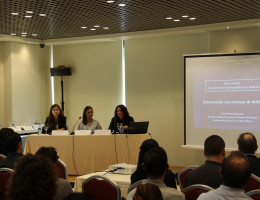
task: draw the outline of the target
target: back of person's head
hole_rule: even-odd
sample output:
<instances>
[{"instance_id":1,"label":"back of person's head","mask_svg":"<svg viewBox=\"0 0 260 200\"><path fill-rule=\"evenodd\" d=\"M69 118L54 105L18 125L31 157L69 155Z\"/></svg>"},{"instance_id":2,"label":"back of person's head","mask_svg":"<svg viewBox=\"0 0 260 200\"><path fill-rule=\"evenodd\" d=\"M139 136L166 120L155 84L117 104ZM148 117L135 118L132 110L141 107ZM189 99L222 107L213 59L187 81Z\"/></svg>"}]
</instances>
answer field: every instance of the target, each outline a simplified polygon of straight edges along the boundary
<instances>
[{"instance_id":1,"label":"back of person's head","mask_svg":"<svg viewBox=\"0 0 260 200\"><path fill-rule=\"evenodd\" d=\"M247 154L254 154L258 147L256 138L252 133L248 133L248 132L246 133L242 133L238 138L237 143L239 147L239 150L244 153Z\"/></svg>"},{"instance_id":2,"label":"back of person's head","mask_svg":"<svg viewBox=\"0 0 260 200\"><path fill-rule=\"evenodd\" d=\"M147 151L144 157L144 162L143 160L145 170L149 178L150 177L162 177L168 165L168 162L167 155L164 149L160 147L155 147Z\"/></svg>"},{"instance_id":3,"label":"back of person's head","mask_svg":"<svg viewBox=\"0 0 260 200\"><path fill-rule=\"evenodd\" d=\"M223 151L225 147L225 143L223 139L220 136L216 135L212 135L210 136L205 140L204 145L204 151L207 157L208 156L216 156L220 155Z\"/></svg>"},{"instance_id":4,"label":"back of person's head","mask_svg":"<svg viewBox=\"0 0 260 200\"><path fill-rule=\"evenodd\" d=\"M70 194L63 200L94 200L94 199L90 194L84 193L75 192Z\"/></svg>"},{"instance_id":5,"label":"back of person's head","mask_svg":"<svg viewBox=\"0 0 260 200\"><path fill-rule=\"evenodd\" d=\"M162 194L160 190L156 185L152 184L140 184L136 187L136 191L133 197L133 200L161 200L163 199Z\"/></svg>"},{"instance_id":6,"label":"back of person's head","mask_svg":"<svg viewBox=\"0 0 260 200\"><path fill-rule=\"evenodd\" d=\"M54 167L49 160L42 156L36 155L28 154L20 158L14 170L15 172L11 178L10 183L8 187L7 194L8 200L30 200L28 199L35 200L49 200L53 198L56 193L56 172Z\"/></svg>"},{"instance_id":7,"label":"back of person's head","mask_svg":"<svg viewBox=\"0 0 260 200\"><path fill-rule=\"evenodd\" d=\"M52 163L56 164L59 158L59 155L58 157L57 152L55 148L53 147L40 147L36 153L36 155L40 155L45 157L49 159Z\"/></svg>"},{"instance_id":8,"label":"back of person's head","mask_svg":"<svg viewBox=\"0 0 260 200\"><path fill-rule=\"evenodd\" d=\"M7 139L8 136L14 133L14 130L9 128L3 128L1 129L0 130L0 154L7 155L8 153L6 149L5 148L5 143Z\"/></svg>"},{"instance_id":9,"label":"back of person's head","mask_svg":"<svg viewBox=\"0 0 260 200\"><path fill-rule=\"evenodd\" d=\"M14 132L10 134L9 134L6 139L5 146L6 151L9 153L17 152L19 148L19 144L20 146L22 145L21 141L22 143L21 137L18 133Z\"/></svg>"},{"instance_id":10,"label":"back of person's head","mask_svg":"<svg viewBox=\"0 0 260 200\"><path fill-rule=\"evenodd\" d=\"M225 185L230 187L241 188L246 185L247 181L249 178L251 174L250 163L246 156L242 153L238 151L234 151L226 158L224 160L223 165L222 163L221 173L223 177L223 181Z\"/></svg>"},{"instance_id":11,"label":"back of person's head","mask_svg":"<svg viewBox=\"0 0 260 200\"><path fill-rule=\"evenodd\" d=\"M140 165L142 164L144 157L145 153L152 148L156 147L160 147L159 146L158 142L153 139L149 139L147 140L146 140L141 144L139 154L138 161L138 165L142 166Z\"/></svg>"}]
</instances>

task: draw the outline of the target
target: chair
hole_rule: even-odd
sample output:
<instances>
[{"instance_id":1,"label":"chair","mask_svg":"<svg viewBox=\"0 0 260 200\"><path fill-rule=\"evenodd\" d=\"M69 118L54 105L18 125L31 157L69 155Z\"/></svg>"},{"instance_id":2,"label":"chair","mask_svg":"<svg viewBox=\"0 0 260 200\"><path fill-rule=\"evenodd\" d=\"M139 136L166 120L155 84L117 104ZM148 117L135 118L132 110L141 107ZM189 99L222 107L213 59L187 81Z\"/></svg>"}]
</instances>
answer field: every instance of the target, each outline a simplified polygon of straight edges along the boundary
<instances>
[{"instance_id":1,"label":"chair","mask_svg":"<svg viewBox=\"0 0 260 200\"><path fill-rule=\"evenodd\" d=\"M252 173L246 184L245 188L245 192L250 192L248 191L260 189L260 178L253 174Z\"/></svg>"},{"instance_id":2,"label":"chair","mask_svg":"<svg viewBox=\"0 0 260 200\"><path fill-rule=\"evenodd\" d=\"M143 180L143 179L136 182L131 185L130 186L128 189L127 193L129 193L130 192L140 184L141 184Z\"/></svg>"},{"instance_id":3,"label":"chair","mask_svg":"<svg viewBox=\"0 0 260 200\"><path fill-rule=\"evenodd\" d=\"M183 189L182 192L184 193L185 197L186 200L197 200L197 198L198 198L200 194L205 193L213 189L213 188L210 187L205 185L199 184L195 184L190 186L189 186Z\"/></svg>"},{"instance_id":4,"label":"chair","mask_svg":"<svg viewBox=\"0 0 260 200\"><path fill-rule=\"evenodd\" d=\"M91 176L82 183L82 191L92 195L95 200L105 200L103 199L110 200L120 200L121 198L121 193L120 189L115 182L114 182L110 180L105 177L101 176Z\"/></svg>"},{"instance_id":5,"label":"chair","mask_svg":"<svg viewBox=\"0 0 260 200\"><path fill-rule=\"evenodd\" d=\"M0 155L0 161L4 160L6 157L5 155L1 154Z\"/></svg>"},{"instance_id":6,"label":"chair","mask_svg":"<svg viewBox=\"0 0 260 200\"><path fill-rule=\"evenodd\" d=\"M66 165L62 160L58 159L57 164L56 162L56 167L58 170L58 177L60 178L64 178L62 179L68 180L68 177Z\"/></svg>"},{"instance_id":7,"label":"chair","mask_svg":"<svg viewBox=\"0 0 260 200\"><path fill-rule=\"evenodd\" d=\"M8 181L11 175L14 171L12 169L8 168L0 168L0 191L1 191L5 194L6 192Z\"/></svg>"},{"instance_id":8,"label":"chair","mask_svg":"<svg viewBox=\"0 0 260 200\"><path fill-rule=\"evenodd\" d=\"M253 190L249 192L248 192L245 194L255 200L260 200L260 189L256 189L258 190Z\"/></svg>"},{"instance_id":9,"label":"chair","mask_svg":"<svg viewBox=\"0 0 260 200\"><path fill-rule=\"evenodd\" d=\"M189 166L185 168L178 172L178 173L177 177L178 181L181 191L185 186L184 187L185 182L185 179L188 173L192 170L198 167L199 166Z\"/></svg>"}]
</instances>

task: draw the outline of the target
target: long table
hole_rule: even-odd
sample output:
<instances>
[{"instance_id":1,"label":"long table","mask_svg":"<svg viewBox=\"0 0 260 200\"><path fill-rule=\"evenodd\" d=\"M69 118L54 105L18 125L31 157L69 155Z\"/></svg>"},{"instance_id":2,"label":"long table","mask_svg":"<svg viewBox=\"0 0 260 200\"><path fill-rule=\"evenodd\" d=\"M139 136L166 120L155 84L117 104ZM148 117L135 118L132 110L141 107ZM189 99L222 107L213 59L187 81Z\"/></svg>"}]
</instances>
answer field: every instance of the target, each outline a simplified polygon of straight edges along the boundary
<instances>
[{"instance_id":1,"label":"long table","mask_svg":"<svg viewBox=\"0 0 260 200\"><path fill-rule=\"evenodd\" d=\"M147 134L140 134L132 135L123 134L121 135L73 135L75 136L67 135L59 135L61 136L53 135L31 135L27 136L25 148L24 153L35 153L40 147L45 146L51 146L55 147L61 160L66 163L68 174L73 175L82 175L91 173L96 171L100 171L108 168L108 166L113 164L120 163L136 164L138 159L139 147L143 141L151 137Z\"/></svg>"}]
</instances>

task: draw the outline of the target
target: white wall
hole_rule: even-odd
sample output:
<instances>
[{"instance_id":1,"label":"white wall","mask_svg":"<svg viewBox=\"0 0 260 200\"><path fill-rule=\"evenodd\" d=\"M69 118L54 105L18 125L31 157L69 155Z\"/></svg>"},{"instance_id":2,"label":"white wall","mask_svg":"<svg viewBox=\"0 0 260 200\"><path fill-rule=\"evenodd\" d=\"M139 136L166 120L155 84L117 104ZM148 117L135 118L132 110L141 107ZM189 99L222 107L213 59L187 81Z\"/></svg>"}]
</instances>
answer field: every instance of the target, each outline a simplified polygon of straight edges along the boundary
<instances>
[{"instance_id":1,"label":"white wall","mask_svg":"<svg viewBox=\"0 0 260 200\"><path fill-rule=\"evenodd\" d=\"M120 40L115 42L101 42L70 45L54 46L54 68L59 65L72 66L72 76L64 77L64 90L65 114L67 117L67 126L71 131L78 118L82 115L84 107L88 105L92 106L94 110L94 118L98 120L101 124L102 128L107 129L113 114L115 106L123 102L121 98L122 94L122 63L121 49L122 44ZM60 77L55 77L55 103L61 104L61 94Z\"/></svg>"}]
</instances>

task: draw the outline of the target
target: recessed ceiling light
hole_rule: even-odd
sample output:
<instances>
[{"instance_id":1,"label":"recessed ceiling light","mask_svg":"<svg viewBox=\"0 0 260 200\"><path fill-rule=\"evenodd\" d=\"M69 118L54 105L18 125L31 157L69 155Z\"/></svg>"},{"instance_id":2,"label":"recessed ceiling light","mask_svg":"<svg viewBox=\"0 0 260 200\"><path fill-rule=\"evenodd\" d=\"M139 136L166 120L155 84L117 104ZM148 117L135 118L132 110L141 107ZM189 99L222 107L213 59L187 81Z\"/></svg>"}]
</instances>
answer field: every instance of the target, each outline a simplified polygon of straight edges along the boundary
<instances>
[{"instance_id":1,"label":"recessed ceiling light","mask_svg":"<svg viewBox=\"0 0 260 200\"><path fill-rule=\"evenodd\" d=\"M166 17L165 19L170 20L174 19L171 17Z\"/></svg>"},{"instance_id":2,"label":"recessed ceiling light","mask_svg":"<svg viewBox=\"0 0 260 200\"><path fill-rule=\"evenodd\" d=\"M88 27L83 26L80 28L85 29Z\"/></svg>"},{"instance_id":3,"label":"recessed ceiling light","mask_svg":"<svg viewBox=\"0 0 260 200\"><path fill-rule=\"evenodd\" d=\"M228 26L225 28L229 29L231 27Z\"/></svg>"},{"instance_id":4,"label":"recessed ceiling light","mask_svg":"<svg viewBox=\"0 0 260 200\"><path fill-rule=\"evenodd\" d=\"M188 15L184 15L181 17L186 18L188 17Z\"/></svg>"},{"instance_id":5,"label":"recessed ceiling light","mask_svg":"<svg viewBox=\"0 0 260 200\"><path fill-rule=\"evenodd\" d=\"M110 28L108 27L103 27L103 29L107 30L108 29Z\"/></svg>"},{"instance_id":6,"label":"recessed ceiling light","mask_svg":"<svg viewBox=\"0 0 260 200\"><path fill-rule=\"evenodd\" d=\"M181 20L178 19L176 19L172 21L178 22Z\"/></svg>"},{"instance_id":7,"label":"recessed ceiling light","mask_svg":"<svg viewBox=\"0 0 260 200\"><path fill-rule=\"evenodd\" d=\"M25 18L32 18L32 16L30 15L25 15Z\"/></svg>"},{"instance_id":8,"label":"recessed ceiling light","mask_svg":"<svg viewBox=\"0 0 260 200\"><path fill-rule=\"evenodd\" d=\"M97 25L94 25L95 28L99 28L101 26Z\"/></svg>"},{"instance_id":9,"label":"recessed ceiling light","mask_svg":"<svg viewBox=\"0 0 260 200\"><path fill-rule=\"evenodd\" d=\"M105 1L108 3L114 3L116 1L110 0Z\"/></svg>"},{"instance_id":10,"label":"recessed ceiling light","mask_svg":"<svg viewBox=\"0 0 260 200\"><path fill-rule=\"evenodd\" d=\"M41 13L40 12L39 16L45 17L46 15L47 14Z\"/></svg>"},{"instance_id":11,"label":"recessed ceiling light","mask_svg":"<svg viewBox=\"0 0 260 200\"><path fill-rule=\"evenodd\" d=\"M32 34L33 37L34 35L34 37L38 35L36 34Z\"/></svg>"},{"instance_id":12,"label":"recessed ceiling light","mask_svg":"<svg viewBox=\"0 0 260 200\"><path fill-rule=\"evenodd\" d=\"M20 33L23 35L24 35L28 34L25 32Z\"/></svg>"},{"instance_id":13,"label":"recessed ceiling light","mask_svg":"<svg viewBox=\"0 0 260 200\"><path fill-rule=\"evenodd\" d=\"M12 33L9 35L16 36L16 34L14 33Z\"/></svg>"},{"instance_id":14,"label":"recessed ceiling light","mask_svg":"<svg viewBox=\"0 0 260 200\"><path fill-rule=\"evenodd\" d=\"M26 13L31 14L33 14L33 11L26 11Z\"/></svg>"},{"instance_id":15,"label":"recessed ceiling light","mask_svg":"<svg viewBox=\"0 0 260 200\"><path fill-rule=\"evenodd\" d=\"M93 28L92 28L89 30L93 30L93 31L97 29Z\"/></svg>"},{"instance_id":16,"label":"recessed ceiling light","mask_svg":"<svg viewBox=\"0 0 260 200\"><path fill-rule=\"evenodd\" d=\"M123 7L127 5L123 3L119 3L121 4L119 4L117 5Z\"/></svg>"},{"instance_id":17,"label":"recessed ceiling light","mask_svg":"<svg viewBox=\"0 0 260 200\"><path fill-rule=\"evenodd\" d=\"M192 17L188 19L192 20L195 20L197 18Z\"/></svg>"},{"instance_id":18,"label":"recessed ceiling light","mask_svg":"<svg viewBox=\"0 0 260 200\"><path fill-rule=\"evenodd\" d=\"M14 15L18 15L20 13L16 12L13 12L10 14Z\"/></svg>"}]
</instances>

